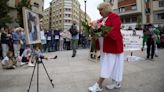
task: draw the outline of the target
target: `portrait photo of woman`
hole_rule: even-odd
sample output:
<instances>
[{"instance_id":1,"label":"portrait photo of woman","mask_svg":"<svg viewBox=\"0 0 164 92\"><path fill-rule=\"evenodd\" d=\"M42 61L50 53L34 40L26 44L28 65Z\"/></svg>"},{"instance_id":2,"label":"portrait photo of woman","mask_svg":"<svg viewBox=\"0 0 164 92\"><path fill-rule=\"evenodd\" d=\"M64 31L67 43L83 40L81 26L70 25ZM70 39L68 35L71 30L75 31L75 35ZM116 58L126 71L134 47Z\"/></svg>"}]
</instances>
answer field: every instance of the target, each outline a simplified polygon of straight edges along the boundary
<instances>
[{"instance_id":1,"label":"portrait photo of woman","mask_svg":"<svg viewBox=\"0 0 164 92\"><path fill-rule=\"evenodd\" d=\"M40 31L39 20L38 14L28 9L24 8L23 9L23 16L24 20L22 21L24 21L24 25L26 36L26 42L27 44L31 44L40 43L41 42L40 37L40 33L39 35Z\"/></svg>"}]
</instances>

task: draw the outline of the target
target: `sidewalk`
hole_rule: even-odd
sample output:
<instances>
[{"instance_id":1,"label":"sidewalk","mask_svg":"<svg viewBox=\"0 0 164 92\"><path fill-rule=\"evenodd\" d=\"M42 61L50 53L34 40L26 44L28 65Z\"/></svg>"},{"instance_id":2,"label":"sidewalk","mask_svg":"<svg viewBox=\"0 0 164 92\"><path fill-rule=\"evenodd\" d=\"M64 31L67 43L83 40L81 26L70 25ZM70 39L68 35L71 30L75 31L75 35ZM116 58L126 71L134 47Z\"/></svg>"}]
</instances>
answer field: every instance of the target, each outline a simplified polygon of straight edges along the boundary
<instances>
[{"instance_id":1,"label":"sidewalk","mask_svg":"<svg viewBox=\"0 0 164 92\"><path fill-rule=\"evenodd\" d=\"M55 60L51 59L47 61L45 59L44 63L47 69L50 76L53 80L53 82L55 87L53 89L44 70L41 64L40 63L39 80L39 92L88 92L88 87L94 84L98 78L99 76L99 62L93 62L88 60L89 56L89 51L90 50L87 49L83 50L78 50L77 52L77 56L74 58L71 57L72 53L72 51L66 51L56 52L45 54L49 57L53 57L58 54L58 58ZM108 90L104 88L103 92L164 92L164 58L163 53L164 55L164 49L160 49L159 52L159 57L154 59L156 60L154 61L149 61L147 60L135 62L129 62L125 61L124 76L122 87L121 89L109 90ZM31 67L25 66L21 66L23 67L19 67L14 70L3 70L0 66L0 92L27 92L33 68ZM37 89L36 84L36 71L35 73L30 91L31 92L37 92L36 89ZM136 51L132 53L134 56L145 57L145 53L140 51ZM109 79L105 81L103 86L107 85L110 80L111 79ZM130 55L130 52L126 52L126 55Z\"/></svg>"}]
</instances>

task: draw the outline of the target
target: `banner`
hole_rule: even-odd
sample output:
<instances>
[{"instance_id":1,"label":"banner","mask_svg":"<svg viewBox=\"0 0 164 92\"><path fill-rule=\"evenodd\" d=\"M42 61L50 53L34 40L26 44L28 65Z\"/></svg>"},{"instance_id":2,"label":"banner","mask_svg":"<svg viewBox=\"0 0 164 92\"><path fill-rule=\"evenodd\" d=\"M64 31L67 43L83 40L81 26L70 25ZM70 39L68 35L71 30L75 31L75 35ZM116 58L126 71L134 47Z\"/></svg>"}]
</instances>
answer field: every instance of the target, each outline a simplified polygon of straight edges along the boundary
<instances>
[{"instance_id":1,"label":"banner","mask_svg":"<svg viewBox=\"0 0 164 92\"><path fill-rule=\"evenodd\" d=\"M142 39L143 35L143 31L141 30L134 31L132 30L121 30L121 32L123 36L124 50L127 51L141 50L142 46L142 45L143 37Z\"/></svg>"}]
</instances>

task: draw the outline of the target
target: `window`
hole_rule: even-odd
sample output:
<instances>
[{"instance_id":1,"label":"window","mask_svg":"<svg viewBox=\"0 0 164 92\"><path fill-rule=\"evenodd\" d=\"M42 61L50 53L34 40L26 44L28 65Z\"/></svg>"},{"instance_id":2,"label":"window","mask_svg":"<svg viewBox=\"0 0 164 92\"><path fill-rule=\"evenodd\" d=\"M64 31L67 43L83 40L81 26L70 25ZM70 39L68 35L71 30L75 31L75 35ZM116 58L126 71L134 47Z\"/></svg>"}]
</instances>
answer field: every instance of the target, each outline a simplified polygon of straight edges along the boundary
<instances>
[{"instance_id":1,"label":"window","mask_svg":"<svg viewBox=\"0 0 164 92\"><path fill-rule=\"evenodd\" d=\"M35 7L39 8L39 4L35 2L34 3L34 7Z\"/></svg>"},{"instance_id":2,"label":"window","mask_svg":"<svg viewBox=\"0 0 164 92\"><path fill-rule=\"evenodd\" d=\"M69 23L71 23L71 20L68 20Z\"/></svg>"},{"instance_id":3,"label":"window","mask_svg":"<svg viewBox=\"0 0 164 92\"><path fill-rule=\"evenodd\" d=\"M132 17L131 20L131 22L137 22L137 17Z\"/></svg>"},{"instance_id":4,"label":"window","mask_svg":"<svg viewBox=\"0 0 164 92\"><path fill-rule=\"evenodd\" d=\"M69 8L65 8L65 11L71 11L71 9Z\"/></svg>"},{"instance_id":5,"label":"window","mask_svg":"<svg viewBox=\"0 0 164 92\"><path fill-rule=\"evenodd\" d=\"M128 23L130 22L130 18L125 18L125 22Z\"/></svg>"},{"instance_id":6,"label":"window","mask_svg":"<svg viewBox=\"0 0 164 92\"><path fill-rule=\"evenodd\" d=\"M148 4L149 0L144 0L146 4L147 2Z\"/></svg>"},{"instance_id":7,"label":"window","mask_svg":"<svg viewBox=\"0 0 164 92\"><path fill-rule=\"evenodd\" d=\"M67 22L67 20L64 21Z\"/></svg>"},{"instance_id":8,"label":"window","mask_svg":"<svg viewBox=\"0 0 164 92\"><path fill-rule=\"evenodd\" d=\"M150 8L146 8L145 10L145 14L150 14L151 12L150 13Z\"/></svg>"},{"instance_id":9,"label":"window","mask_svg":"<svg viewBox=\"0 0 164 92\"><path fill-rule=\"evenodd\" d=\"M159 7L164 7L164 0L160 0L159 3Z\"/></svg>"},{"instance_id":10,"label":"window","mask_svg":"<svg viewBox=\"0 0 164 92\"><path fill-rule=\"evenodd\" d=\"M132 5L131 8L133 10L137 10L137 8L136 4L134 5Z\"/></svg>"},{"instance_id":11,"label":"window","mask_svg":"<svg viewBox=\"0 0 164 92\"><path fill-rule=\"evenodd\" d=\"M158 20L164 20L164 13L159 13L158 15L157 13Z\"/></svg>"},{"instance_id":12,"label":"window","mask_svg":"<svg viewBox=\"0 0 164 92\"><path fill-rule=\"evenodd\" d=\"M120 9L119 7L119 12L121 13L125 12L125 7L121 7Z\"/></svg>"},{"instance_id":13,"label":"window","mask_svg":"<svg viewBox=\"0 0 164 92\"><path fill-rule=\"evenodd\" d=\"M71 23L71 20L65 20L66 23Z\"/></svg>"},{"instance_id":14,"label":"window","mask_svg":"<svg viewBox=\"0 0 164 92\"><path fill-rule=\"evenodd\" d=\"M70 14L65 14L65 17L70 17L72 15Z\"/></svg>"}]
</instances>

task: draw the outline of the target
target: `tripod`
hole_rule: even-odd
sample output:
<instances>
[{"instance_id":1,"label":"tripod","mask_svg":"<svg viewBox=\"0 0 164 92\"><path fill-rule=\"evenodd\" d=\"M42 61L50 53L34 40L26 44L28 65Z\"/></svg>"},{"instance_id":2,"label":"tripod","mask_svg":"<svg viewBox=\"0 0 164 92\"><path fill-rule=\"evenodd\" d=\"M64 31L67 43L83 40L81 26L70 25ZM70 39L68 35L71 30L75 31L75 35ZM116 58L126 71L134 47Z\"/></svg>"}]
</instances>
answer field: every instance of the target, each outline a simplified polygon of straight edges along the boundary
<instances>
[{"instance_id":1,"label":"tripod","mask_svg":"<svg viewBox=\"0 0 164 92\"><path fill-rule=\"evenodd\" d=\"M36 65L37 67L37 92L39 92L39 64L41 63L43 65L44 69L45 70L51 84L54 89L54 84L51 82L53 81L50 77L44 64L42 60L42 58L36 57L36 60L34 68L32 74L30 82L29 87L27 91L28 92L30 92L31 85L33 77L35 71Z\"/></svg>"}]
</instances>

